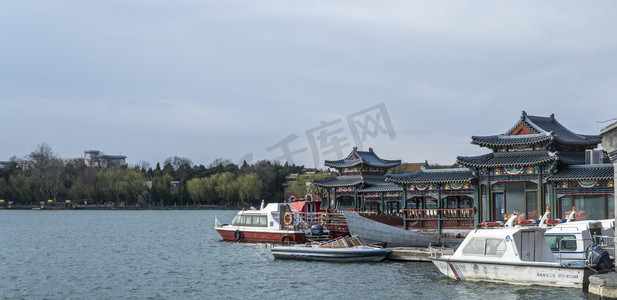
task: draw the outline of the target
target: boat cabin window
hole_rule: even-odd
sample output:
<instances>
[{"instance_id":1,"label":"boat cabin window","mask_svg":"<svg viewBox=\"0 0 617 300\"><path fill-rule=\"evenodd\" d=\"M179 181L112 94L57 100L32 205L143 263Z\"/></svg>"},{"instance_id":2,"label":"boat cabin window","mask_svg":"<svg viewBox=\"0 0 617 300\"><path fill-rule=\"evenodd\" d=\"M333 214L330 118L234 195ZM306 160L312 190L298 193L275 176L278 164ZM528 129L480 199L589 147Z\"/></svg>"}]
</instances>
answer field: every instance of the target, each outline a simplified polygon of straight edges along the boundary
<instances>
[{"instance_id":1,"label":"boat cabin window","mask_svg":"<svg viewBox=\"0 0 617 300\"><path fill-rule=\"evenodd\" d=\"M263 215L242 215L237 218L233 225L238 226L264 227L267 227L267 216Z\"/></svg>"},{"instance_id":2,"label":"boat cabin window","mask_svg":"<svg viewBox=\"0 0 617 300\"><path fill-rule=\"evenodd\" d=\"M484 238L473 238L465 247L463 250L463 254L468 255L484 255L484 249L486 241L486 239Z\"/></svg>"},{"instance_id":3,"label":"boat cabin window","mask_svg":"<svg viewBox=\"0 0 617 300\"><path fill-rule=\"evenodd\" d=\"M577 246L576 243L576 239L574 235L545 235L545 238L549 245L552 251L559 251L561 245L561 250L576 250Z\"/></svg>"},{"instance_id":4,"label":"boat cabin window","mask_svg":"<svg viewBox=\"0 0 617 300\"><path fill-rule=\"evenodd\" d=\"M464 255L475 255L496 256L500 257L504 254L506 250L506 246L505 242L501 239L474 238L464 247L463 252Z\"/></svg>"}]
</instances>

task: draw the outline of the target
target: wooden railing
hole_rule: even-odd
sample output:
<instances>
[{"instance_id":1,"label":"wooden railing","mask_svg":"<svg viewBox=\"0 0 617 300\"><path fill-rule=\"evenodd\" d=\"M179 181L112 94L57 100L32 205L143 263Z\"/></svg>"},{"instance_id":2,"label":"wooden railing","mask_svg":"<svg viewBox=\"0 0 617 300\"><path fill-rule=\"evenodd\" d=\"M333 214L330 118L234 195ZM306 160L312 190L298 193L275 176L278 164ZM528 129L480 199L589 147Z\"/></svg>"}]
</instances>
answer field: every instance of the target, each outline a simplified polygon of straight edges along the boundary
<instances>
[{"instance_id":1,"label":"wooden railing","mask_svg":"<svg viewBox=\"0 0 617 300\"><path fill-rule=\"evenodd\" d=\"M346 221L344 216L342 213L334 212L308 212L310 213L304 212L300 212L299 214L302 220L309 225L320 224L324 224L337 226L342 225L346 225Z\"/></svg>"},{"instance_id":2,"label":"wooden railing","mask_svg":"<svg viewBox=\"0 0 617 300\"><path fill-rule=\"evenodd\" d=\"M465 208L459 209L443 208L441 209L404 209L405 223L411 228L427 228L440 226L442 228L473 228L474 224L475 210L474 208Z\"/></svg>"}]
</instances>

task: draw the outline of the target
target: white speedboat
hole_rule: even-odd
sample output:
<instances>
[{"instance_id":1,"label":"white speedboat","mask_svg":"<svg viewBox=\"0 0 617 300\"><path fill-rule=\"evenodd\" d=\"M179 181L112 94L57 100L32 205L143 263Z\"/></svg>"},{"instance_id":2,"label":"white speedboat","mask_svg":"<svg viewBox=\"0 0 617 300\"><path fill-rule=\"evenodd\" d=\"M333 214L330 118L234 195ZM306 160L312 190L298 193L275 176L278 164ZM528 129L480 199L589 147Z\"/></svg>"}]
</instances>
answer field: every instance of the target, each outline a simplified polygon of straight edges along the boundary
<instances>
[{"instance_id":1,"label":"white speedboat","mask_svg":"<svg viewBox=\"0 0 617 300\"><path fill-rule=\"evenodd\" d=\"M602 224L598 221L577 221L558 224L546 231L545 237L556 259L561 262L584 261L586 258L586 251L593 245L598 245L604 248L606 247L602 233Z\"/></svg>"},{"instance_id":2,"label":"white speedboat","mask_svg":"<svg viewBox=\"0 0 617 300\"><path fill-rule=\"evenodd\" d=\"M610 220L591 220L573 221L576 213L573 207L572 212L564 222L552 222L552 224L540 221L540 227L546 228L545 237L556 259L560 262L578 262L586 260L590 250L596 245L605 250L610 250L609 254L614 253L614 241L615 233Z\"/></svg>"},{"instance_id":3,"label":"white speedboat","mask_svg":"<svg viewBox=\"0 0 617 300\"><path fill-rule=\"evenodd\" d=\"M596 272L583 263L575 264L561 264L554 256L544 236L546 229L538 226L513 226L516 215L513 215L508 221L505 227L478 229L471 231L453 255L441 255L436 251L432 251L430 258L442 273L451 278L459 280L482 281L526 285L538 285L581 288L587 286L589 281L589 276Z\"/></svg>"},{"instance_id":4,"label":"white speedboat","mask_svg":"<svg viewBox=\"0 0 617 300\"><path fill-rule=\"evenodd\" d=\"M376 247L367 246L365 242L358 236L344 236L337 239L325 242L317 243L292 245L288 246L278 246L271 249L272 253L275 258L282 259L309 260L339 262L379 261L385 259L393 250Z\"/></svg>"}]
</instances>

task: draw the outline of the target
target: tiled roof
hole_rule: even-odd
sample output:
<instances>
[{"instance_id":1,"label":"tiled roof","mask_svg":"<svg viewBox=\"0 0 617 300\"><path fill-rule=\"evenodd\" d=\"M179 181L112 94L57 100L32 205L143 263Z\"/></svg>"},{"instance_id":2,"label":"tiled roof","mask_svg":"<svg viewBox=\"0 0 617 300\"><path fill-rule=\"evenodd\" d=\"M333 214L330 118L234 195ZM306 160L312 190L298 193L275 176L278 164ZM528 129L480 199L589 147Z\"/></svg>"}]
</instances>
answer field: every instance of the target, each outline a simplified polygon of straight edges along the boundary
<instances>
[{"instance_id":1,"label":"tiled roof","mask_svg":"<svg viewBox=\"0 0 617 300\"><path fill-rule=\"evenodd\" d=\"M529 116L523 114L526 118L527 123L546 132L552 132L558 141L568 144L585 145L591 144L596 145L602 141L602 137L599 135L587 135L577 134L571 131L557 121L552 114L551 117Z\"/></svg>"},{"instance_id":2,"label":"tiled roof","mask_svg":"<svg viewBox=\"0 0 617 300\"><path fill-rule=\"evenodd\" d=\"M471 171L467 168L454 168L452 169L421 170L416 172L404 174L395 174L387 175L388 181L393 183L406 184L419 183L423 184L438 183L459 183L468 182L475 178Z\"/></svg>"},{"instance_id":3,"label":"tiled roof","mask_svg":"<svg viewBox=\"0 0 617 300\"><path fill-rule=\"evenodd\" d=\"M610 152L609 151L608 155L611 161L616 162L617 162L617 150L614 151Z\"/></svg>"},{"instance_id":4,"label":"tiled roof","mask_svg":"<svg viewBox=\"0 0 617 300\"><path fill-rule=\"evenodd\" d=\"M372 148L369 148L369 151L358 151L356 146L352 151L345 159L337 160L326 160L324 164L329 167L338 168L351 167L363 164L369 166L389 168L402 164L400 160L387 160L379 158L374 152Z\"/></svg>"},{"instance_id":5,"label":"tiled roof","mask_svg":"<svg viewBox=\"0 0 617 300\"><path fill-rule=\"evenodd\" d=\"M559 152L555 152L555 154L560 162L567 165L575 165L584 164L585 162L585 152L571 152L557 151Z\"/></svg>"},{"instance_id":6,"label":"tiled roof","mask_svg":"<svg viewBox=\"0 0 617 300\"><path fill-rule=\"evenodd\" d=\"M380 183L380 184L368 186L363 189L359 190L359 192L402 192L403 188L399 186L394 184L384 183Z\"/></svg>"},{"instance_id":7,"label":"tiled roof","mask_svg":"<svg viewBox=\"0 0 617 300\"><path fill-rule=\"evenodd\" d=\"M505 167L515 167L539 165L554 161L558 157L546 150L540 150L538 151L527 151L505 152L497 152L489 153L484 155L469 157L457 156L457 162L468 167L494 167L498 166Z\"/></svg>"},{"instance_id":8,"label":"tiled roof","mask_svg":"<svg viewBox=\"0 0 617 300\"><path fill-rule=\"evenodd\" d=\"M472 136L472 144L475 144L486 147L525 146L535 145L547 142L553 139L558 143L571 145L575 145L587 147L594 147L602 141L601 135L585 135L574 133L558 122L552 114L550 117L532 116L528 115L523 111L521 118L513 127L504 134L487 136ZM536 134L518 135L510 135L521 123L534 132Z\"/></svg>"},{"instance_id":9,"label":"tiled roof","mask_svg":"<svg viewBox=\"0 0 617 300\"><path fill-rule=\"evenodd\" d=\"M540 134L520 135L515 135L511 136L500 134L501 135L485 136L472 136L472 143L481 146L487 147L491 147L500 146L498 147L510 146L525 145L529 146L544 143L549 141L553 138L551 134L545 133L538 133Z\"/></svg>"},{"instance_id":10,"label":"tiled roof","mask_svg":"<svg viewBox=\"0 0 617 300\"><path fill-rule=\"evenodd\" d=\"M349 186L354 186L363 183L362 177L358 176L346 176L344 177L339 177L325 180L317 181L314 182L314 185L321 187L326 187Z\"/></svg>"},{"instance_id":11,"label":"tiled roof","mask_svg":"<svg viewBox=\"0 0 617 300\"><path fill-rule=\"evenodd\" d=\"M552 175L547 178L548 181L580 180L610 180L614 178L614 168L612 164L597 164L593 165L573 165L562 168L556 173Z\"/></svg>"}]
</instances>

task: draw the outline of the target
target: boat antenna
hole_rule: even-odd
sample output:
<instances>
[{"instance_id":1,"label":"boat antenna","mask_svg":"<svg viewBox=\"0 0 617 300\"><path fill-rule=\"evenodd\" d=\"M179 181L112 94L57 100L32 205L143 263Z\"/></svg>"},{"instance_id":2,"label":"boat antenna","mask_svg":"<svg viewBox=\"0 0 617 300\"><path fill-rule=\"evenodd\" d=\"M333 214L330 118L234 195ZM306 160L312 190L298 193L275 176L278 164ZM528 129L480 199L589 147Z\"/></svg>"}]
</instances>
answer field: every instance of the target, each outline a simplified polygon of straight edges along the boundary
<instances>
[{"instance_id":1,"label":"boat antenna","mask_svg":"<svg viewBox=\"0 0 617 300\"><path fill-rule=\"evenodd\" d=\"M512 214L508 219L505 225L505 227L513 227L513 225L515 221L517 218L517 214L516 212Z\"/></svg>"},{"instance_id":2,"label":"boat antenna","mask_svg":"<svg viewBox=\"0 0 617 300\"><path fill-rule=\"evenodd\" d=\"M549 218L550 214L550 206L547 206L546 212L544 214L540 220L538 227L545 227L544 225L546 220Z\"/></svg>"},{"instance_id":3,"label":"boat antenna","mask_svg":"<svg viewBox=\"0 0 617 300\"><path fill-rule=\"evenodd\" d=\"M566 223L571 221L574 220L575 215L576 211L575 205L574 207L573 205L571 212L568 216L567 221L566 219Z\"/></svg>"},{"instance_id":4,"label":"boat antenna","mask_svg":"<svg viewBox=\"0 0 617 300\"><path fill-rule=\"evenodd\" d=\"M263 210L264 208L264 200L263 198L260 206L260 210Z\"/></svg>"}]
</instances>

